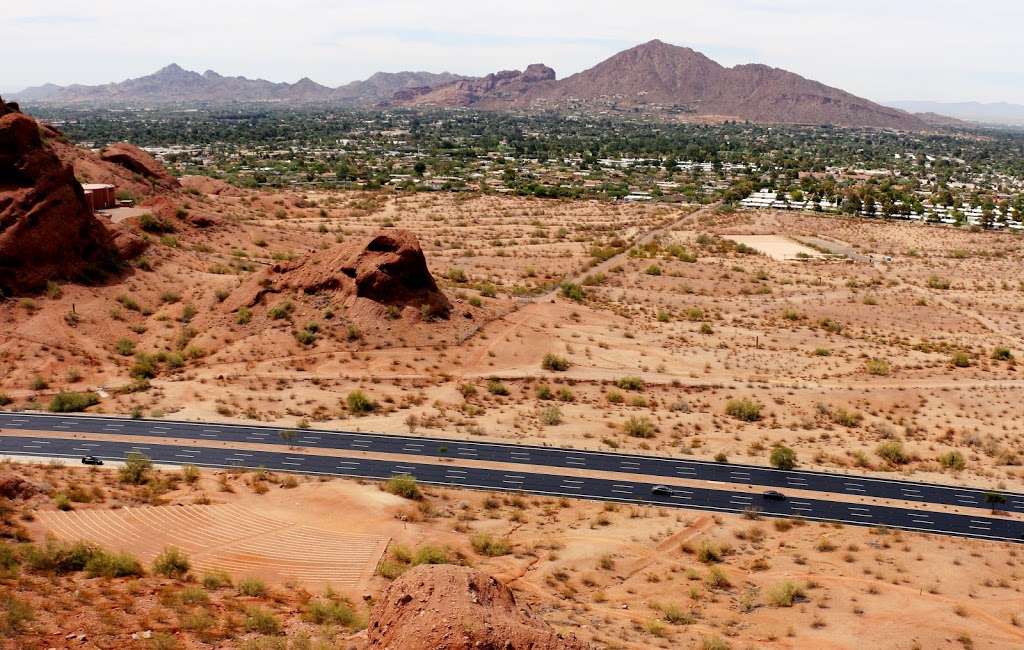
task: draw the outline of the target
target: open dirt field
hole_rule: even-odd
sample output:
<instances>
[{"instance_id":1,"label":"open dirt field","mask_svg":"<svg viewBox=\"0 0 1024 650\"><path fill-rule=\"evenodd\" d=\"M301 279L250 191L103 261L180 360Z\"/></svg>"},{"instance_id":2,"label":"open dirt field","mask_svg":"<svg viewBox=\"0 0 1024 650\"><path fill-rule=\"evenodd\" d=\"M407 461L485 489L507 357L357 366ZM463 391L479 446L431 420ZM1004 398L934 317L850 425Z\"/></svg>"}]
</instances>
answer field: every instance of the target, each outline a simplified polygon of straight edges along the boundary
<instances>
[{"instance_id":1,"label":"open dirt field","mask_svg":"<svg viewBox=\"0 0 1024 650\"><path fill-rule=\"evenodd\" d=\"M145 506L115 510L41 513L38 520L47 533L69 541L87 540L114 550L129 552L150 563L164 548L171 546L186 551L197 569L206 571L225 570L235 575L255 576L278 584L293 581L316 589L327 585L349 589L364 585L373 573L387 545L387 538L314 528L264 516L256 511L233 505L191 505L187 506Z\"/></svg>"},{"instance_id":2,"label":"open dirt field","mask_svg":"<svg viewBox=\"0 0 1024 650\"><path fill-rule=\"evenodd\" d=\"M782 261L820 257L819 253L813 249L787 237L772 235L727 235L728 239L747 246L775 260Z\"/></svg>"}]
</instances>

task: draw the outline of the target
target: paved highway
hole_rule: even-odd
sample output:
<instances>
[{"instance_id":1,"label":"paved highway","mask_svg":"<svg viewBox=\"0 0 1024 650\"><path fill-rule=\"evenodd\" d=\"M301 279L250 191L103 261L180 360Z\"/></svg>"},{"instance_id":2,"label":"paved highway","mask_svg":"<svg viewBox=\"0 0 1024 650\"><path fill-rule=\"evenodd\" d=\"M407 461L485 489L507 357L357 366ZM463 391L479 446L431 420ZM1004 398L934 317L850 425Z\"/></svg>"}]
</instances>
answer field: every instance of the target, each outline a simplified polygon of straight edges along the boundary
<instances>
[{"instance_id":1,"label":"paved highway","mask_svg":"<svg viewBox=\"0 0 1024 650\"><path fill-rule=\"evenodd\" d=\"M188 464L209 467L265 468L269 470L310 474L384 479L397 474L410 474L423 483L474 489L495 490L737 513L756 508L767 517L793 517L840 522L860 526L877 526L990 540L1024 543L1024 522L976 515L965 515L813 499L791 498L781 501L766 500L761 495L726 490L672 487L670 494L652 494L654 483L620 480L453 466L447 463L436 465L317 455L291 455L287 451L277 452L156 444L133 444L125 442L14 436L1 436L0 453L24 456L68 458L76 462L82 455L91 455L108 460L123 460L132 450L141 453L162 464Z\"/></svg>"},{"instance_id":2,"label":"paved highway","mask_svg":"<svg viewBox=\"0 0 1024 650\"><path fill-rule=\"evenodd\" d=\"M88 416L71 416L1 412L0 428L36 431L58 431L146 436L162 438L197 439L225 442L256 443L455 459L488 461L539 466L582 469L690 479L729 484L743 484L922 502L955 506L985 508L985 490L812 471L785 471L764 467L607 452L583 451L559 448L358 432L288 429L291 439L287 441L281 436L282 429L272 427ZM1024 494L1004 493L1006 502L999 507L1008 512L1024 512Z\"/></svg>"}]
</instances>

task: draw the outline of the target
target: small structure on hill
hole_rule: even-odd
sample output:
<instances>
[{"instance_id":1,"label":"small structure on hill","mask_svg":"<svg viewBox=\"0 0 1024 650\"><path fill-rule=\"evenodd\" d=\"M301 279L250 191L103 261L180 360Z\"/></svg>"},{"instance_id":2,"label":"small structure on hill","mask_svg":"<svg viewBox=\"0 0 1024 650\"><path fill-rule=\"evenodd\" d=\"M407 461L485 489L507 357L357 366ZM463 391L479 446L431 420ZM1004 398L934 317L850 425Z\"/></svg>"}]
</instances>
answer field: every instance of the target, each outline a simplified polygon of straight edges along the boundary
<instances>
[{"instance_id":1,"label":"small structure on hill","mask_svg":"<svg viewBox=\"0 0 1024 650\"><path fill-rule=\"evenodd\" d=\"M93 211L109 209L117 207L117 202L115 190L115 186L111 184L97 183L88 183L82 185L87 201L91 204Z\"/></svg>"}]
</instances>

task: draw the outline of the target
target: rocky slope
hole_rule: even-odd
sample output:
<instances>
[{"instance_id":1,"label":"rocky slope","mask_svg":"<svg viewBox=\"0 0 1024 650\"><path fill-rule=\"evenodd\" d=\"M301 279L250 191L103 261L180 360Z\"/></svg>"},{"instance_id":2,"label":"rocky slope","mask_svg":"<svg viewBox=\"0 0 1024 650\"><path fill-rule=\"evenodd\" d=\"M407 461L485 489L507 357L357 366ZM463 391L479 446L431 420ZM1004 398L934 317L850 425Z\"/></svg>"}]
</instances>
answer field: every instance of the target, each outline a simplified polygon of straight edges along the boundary
<instances>
[{"instance_id":1,"label":"rocky slope","mask_svg":"<svg viewBox=\"0 0 1024 650\"><path fill-rule=\"evenodd\" d=\"M389 585L375 604L371 613L368 630L368 647L377 650L583 650L587 646L573 638L562 638L541 619L517 604L511 591L494 578L468 567L445 565L422 565L412 569Z\"/></svg>"},{"instance_id":2,"label":"rocky slope","mask_svg":"<svg viewBox=\"0 0 1024 650\"><path fill-rule=\"evenodd\" d=\"M0 292L7 294L29 293L41 289L51 280L93 279L116 268L119 263L140 253L145 247L142 241L130 233L111 230L93 214L71 165L62 161L48 141L60 135L52 128L40 126L36 121L0 99Z\"/></svg>"}]
</instances>

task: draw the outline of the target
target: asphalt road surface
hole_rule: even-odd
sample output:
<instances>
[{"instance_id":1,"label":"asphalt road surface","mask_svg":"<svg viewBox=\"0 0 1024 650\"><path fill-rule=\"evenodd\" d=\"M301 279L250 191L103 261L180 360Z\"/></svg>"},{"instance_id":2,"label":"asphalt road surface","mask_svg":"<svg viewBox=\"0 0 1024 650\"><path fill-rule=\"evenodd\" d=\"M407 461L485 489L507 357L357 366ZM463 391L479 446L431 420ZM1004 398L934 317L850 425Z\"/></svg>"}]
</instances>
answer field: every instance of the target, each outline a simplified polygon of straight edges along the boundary
<instances>
[{"instance_id":1,"label":"asphalt road surface","mask_svg":"<svg viewBox=\"0 0 1024 650\"><path fill-rule=\"evenodd\" d=\"M487 461L539 466L582 469L689 479L727 484L757 485L782 490L793 489L967 507L987 508L986 491L952 486L821 472L793 470L786 471L765 467L658 457L610 452L583 451L560 448L383 434L278 428L258 426L87 416L77 416L0 412L0 429L132 435L184 439L198 439L222 442L255 443L408 455L412 456ZM998 506L1002 511L1024 513L1024 494L1001 492L1006 501ZM287 440L280 434L288 431Z\"/></svg>"},{"instance_id":2,"label":"asphalt road surface","mask_svg":"<svg viewBox=\"0 0 1024 650\"><path fill-rule=\"evenodd\" d=\"M978 515L966 515L804 498L789 498L779 501L765 499L761 494L726 490L671 487L666 494L653 493L655 484L624 479L619 480L455 466L447 463L435 465L316 455L291 455L287 451L277 452L156 444L133 444L124 442L36 437L1 436L0 454L77 459L87 454L107 460L124 460L129 452L139 452L162 464L190 464L207 467L265 468L269 470L307 474L384 479L401 474L411 475L423 483L474 489L495 490L724 512L741 513L755 509L765 516L831 521L860 526L877 526L990 540L1024 543L1024 522Z\"/></svg>"}]
</instances>

